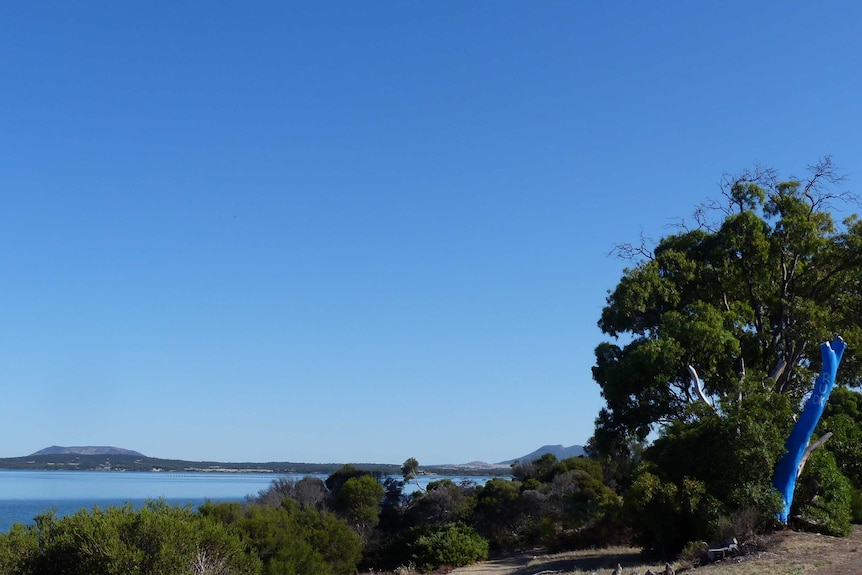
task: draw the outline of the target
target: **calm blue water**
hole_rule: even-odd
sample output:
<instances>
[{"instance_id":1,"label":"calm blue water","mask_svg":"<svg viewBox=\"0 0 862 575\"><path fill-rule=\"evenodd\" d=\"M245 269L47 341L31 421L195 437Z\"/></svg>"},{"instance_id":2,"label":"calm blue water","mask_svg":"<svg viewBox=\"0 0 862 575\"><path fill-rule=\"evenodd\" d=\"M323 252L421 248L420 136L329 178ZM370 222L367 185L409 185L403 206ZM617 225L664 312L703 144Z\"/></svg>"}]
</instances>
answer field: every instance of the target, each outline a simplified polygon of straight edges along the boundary
<instances>
[{"instance_id":1,"label":"calm blue water","mask_svg":"<svg viewBox=\"0 0 862 575\"><path fill-rule=\"evenodd\" d=\"M139 507L148 499L163 498L172 505L191 505L194 509L206 501L243 501L249 495L256 495L259 491L267 489L273 480L282 477L298 480L307 475L259 474L245 473L209 473L66 471L20 471L0 470L0 532L6 532L15 523L31 524L34 516L54 509L59 516L70 514L82 508L117 506L127 503ZM452 481L470 480L483 485L490 477L451 477ZM420 484L445 477L420 477ZM408 484L404 490L407 494L415 489L415 485ZM325 480L326 475L311 475Z\"/></svg>"},{"instance_id":2,"label":"calm blue water","mask_svg":"<svg viewBox=\"0 0 862 575\"><path fill-rule=\"evenodd\" d=\"M268 487L273 480L279 477L298 479L302 477L276 474L184 473L57 471L15 471L1 470L0 475L0 533L8 530L14 522L30 524L36 515L53 509L61 516L72 513L82 508L117 506L128 502L137 507L149 499L163 498L172 505L191 505L195 508L206 501L243 501L247 495L254 495Z\"/></svg>"}]
</instances>

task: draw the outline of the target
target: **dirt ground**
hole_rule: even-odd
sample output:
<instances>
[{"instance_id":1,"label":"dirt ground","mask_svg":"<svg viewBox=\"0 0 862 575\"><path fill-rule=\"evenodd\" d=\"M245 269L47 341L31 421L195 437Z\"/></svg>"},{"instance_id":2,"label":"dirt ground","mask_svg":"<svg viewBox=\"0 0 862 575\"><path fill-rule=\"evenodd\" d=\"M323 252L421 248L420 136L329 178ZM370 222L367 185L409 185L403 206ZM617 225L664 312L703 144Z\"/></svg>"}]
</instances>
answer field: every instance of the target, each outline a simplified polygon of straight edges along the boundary
<instances>
[{"instance_id":1,"label":"dirt ground","mask_svg":"<svg viewBox=\"0 0 862 575\"><path fill-rule=\"evenodd\" d=\"M862 575L862 526L855 526L851 537L839 538L787 530L772 535L762 549L702 566L673 565L677 572L704 575ZM550 555L534 555L529 553L490 561L454 570L450 575L531 575L584 574L611 575L617 564L621 564L623 575L642 575L648 568L656 573L664 571L664 564L645 563L636 549L626 548L603 549Z\"/></svg>"}]
</instances>

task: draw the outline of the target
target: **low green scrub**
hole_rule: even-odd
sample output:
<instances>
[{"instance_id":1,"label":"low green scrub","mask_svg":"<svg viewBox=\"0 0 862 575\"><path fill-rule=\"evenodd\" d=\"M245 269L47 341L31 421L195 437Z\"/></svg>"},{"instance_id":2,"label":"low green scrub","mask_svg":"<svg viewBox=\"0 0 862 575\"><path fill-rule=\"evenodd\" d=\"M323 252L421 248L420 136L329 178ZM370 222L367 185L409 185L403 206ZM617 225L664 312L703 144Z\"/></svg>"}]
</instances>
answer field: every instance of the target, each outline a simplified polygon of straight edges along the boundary
<instances>
[{"instance_id":1,"label":"low green scrub","mask_svg":"<svg viewBox=\"0 0 862 575\"><path fill-rule=\"evenodd\" d=\"M487 559L489 552L489 542L470 527L460 522L439 525L428 525L411 528L382 542L376 550L374 560L374 568L389 571L411 566L422 571L430 571L444 567L459 567Z\"/></svg>"},{"instance_id":2,"label":"low green scrub","mask_svg":"<svg viewBox=\"0 0 862 575\"><path fill-rule=\"evenodd\" d=\"M853 490L849 480L839 470L834 455L826 450L816 450L806 464L798 481L794 497L794 505L791 515L797 518L797 524L803 529L835 536L847 536L851 530L852 509L851 505Z\"/></svg>"},{"instance_id":3,"label":"low green scrub","mask_svg":"<svg viewBox=\"0 0 862 575\"><path fill-rule=\"evenodd\" d=\"M199 508L203 516L217 519L242 534L249 547L263 563L262 574L267 575L295 574L322 575L349 575L354 573L362 554L362 548L359 536L342 520L330 513L311 507L302 507L295 501L285 498L279 506L252 505L240 513L237 504L225 503L207 504Z\"/></svg>"},{"instance_id":4,"label":"low green scrub","mask_svg":"<svg viewBox=\"0 0 862 575\"><path fill-rule=\"evenodd\" d=\"M459 567L487 559L489 550L487 541L479 535L470 527L461 523L452 523L442 526L424 530L425 532L417 537L411 546L413 562L420 570L429 571L442 567Z\"/></svg>"},{"instance_id":5,"label":"low green scrub","mask_svg":"<svg viewBox=\"0 0 862 575\"><path fill-rule=\"evenodd\" d=\"M237 575L255 575L260 572L261 563L254 553L250 553L240 533L215 520L196 513L187 508L172 507L156 500L138 511L129 506L86 510L61 518L48 514L38 516L33 526L16 525L7 533L0 536L0 571L5 575L34 575L41 574L64 575L180 575L214 573Z\"/></svg>"}]
</instances>

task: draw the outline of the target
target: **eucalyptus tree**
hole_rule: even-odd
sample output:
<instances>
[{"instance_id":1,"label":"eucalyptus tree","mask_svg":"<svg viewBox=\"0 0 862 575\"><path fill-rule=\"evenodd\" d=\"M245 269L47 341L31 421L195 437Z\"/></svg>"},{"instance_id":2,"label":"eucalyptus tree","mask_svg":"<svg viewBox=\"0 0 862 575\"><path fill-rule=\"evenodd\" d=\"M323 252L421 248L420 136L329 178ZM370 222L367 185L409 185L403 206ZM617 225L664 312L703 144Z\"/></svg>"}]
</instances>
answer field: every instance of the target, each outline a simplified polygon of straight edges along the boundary
<instances>
[{"instance_id":1,"label":"eucalyptus tree","mask_svg":"<svg viewBox=\"0 0 862 575\"><path fill-rule=\"evenodd\" d=\"M402 465L400 469L405 483L411 480L414 481L418 490L423 493L425 492L425 488L423 488L418 479L418 472L419 464L417 458L409 457Z\"/></svg>"},{"instance_id":2,"label":"eucalyptus tree","mask_svg":"<svg viewBox=\"0 0 862 575\"><path fill-rule=\"evenodd\" d=\"M771 484L775 465L786 449L784 443L821 367L820 344L842 335L848 347L837 376L840 384L856 386L862 382L862 367L852 353L862 347L862 224L854 214L839 221L834 210L857 203L854 195L839 188L843 181L829 157L810 167L808 177L780 179L774 170L759 167L722 180L720 199L698 206L691 226L682 221L674 231L651 246L646 243L617 245L614 253L632 262L608 296L598 324L611 339L598 345L593 373L607 405L598 413L591 451L609 458L626 452L628 447L656 437L627 496L628 508L636 511L657 506L687 528L679 534L645 525L640 534L646 547L665 550L679 547L689 536L704 537L716 529L721 516L756 508L764 521L784 508ZM682 502L679 493L699 493ZM677 494L661 500L655 493Z\"/></svg>"},{"instance_id":3,"label":"eucalyptus tree","mask_svg":"<svg viewBox=\"0 0 862 575\"><path fill-rule=\"evenodd\" d=\"M597 325L614 340L600 343L593 372L607 405L599 414L592 448L601 453L611 453L675 422L689 422L714 409L729 411L755 393L786 397L793 410L811 389L820 362L818 345L840 334L849 345L837 382L857 386L862 380L862 368L852 352L862 347L862 222L853 214L837 222L832 210L855 203L855 196L839 188L843 181L829 157L809 167L809 177L780 179L774 170L759 167L723 180L720 199L697 207L693 227L680 222L678 229L652 246L627 244L617 246L614 252L632 262L610 294Z\"/></svg>"}]
</instances>

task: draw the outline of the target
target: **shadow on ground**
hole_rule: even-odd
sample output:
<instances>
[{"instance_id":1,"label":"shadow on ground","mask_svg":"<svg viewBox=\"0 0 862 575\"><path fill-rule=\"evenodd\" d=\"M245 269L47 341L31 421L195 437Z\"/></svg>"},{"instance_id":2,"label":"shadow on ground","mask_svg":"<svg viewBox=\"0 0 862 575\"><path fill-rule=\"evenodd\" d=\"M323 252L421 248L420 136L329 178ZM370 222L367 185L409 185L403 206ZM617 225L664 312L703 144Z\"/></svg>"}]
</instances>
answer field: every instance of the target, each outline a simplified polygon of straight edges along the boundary
<instances>
[{"instance_id":1,"label":"shadow on ground","mask_svg":"<svg viewBox=\"0 0 862 575\"><path fill-rule=\"evenodd\" d=\"M543 561L534 565L519 568L510 575L531 575L541 572L564 572L576 570L585 571L595 571L599 572L606 571L610 573L615 569L618 563L625 571L630 568L636 568L644 564L644 558L638 551L633 551L610 554L605 551L582 554L575 558L562 558L557 560Z\"/></svg>"}]
</instances>

